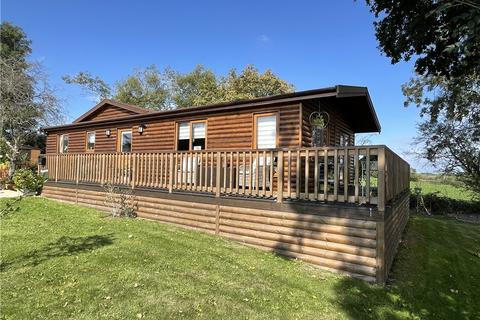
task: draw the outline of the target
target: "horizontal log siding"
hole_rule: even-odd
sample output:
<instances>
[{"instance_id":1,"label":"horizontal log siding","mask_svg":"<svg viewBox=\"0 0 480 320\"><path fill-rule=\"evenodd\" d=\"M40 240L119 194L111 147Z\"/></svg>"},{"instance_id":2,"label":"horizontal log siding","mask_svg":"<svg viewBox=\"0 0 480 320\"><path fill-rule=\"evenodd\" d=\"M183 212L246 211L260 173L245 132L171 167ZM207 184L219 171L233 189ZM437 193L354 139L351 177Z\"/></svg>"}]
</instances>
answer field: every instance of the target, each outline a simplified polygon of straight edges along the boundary
<instances>
[{"instance_id":1,"label":"horizontal log siding","mask_svg":"<svg viewBox=\"0 0 480 320\"><path fill-rule=\"evenodd\" d=\"M172 119L168 121L154 122L145 122L146 127L143 134L138 133L138 126L134 126L133 131L133 135L132 152L153 152L169 150L175 150L175 123Z\"/></svg>"},{"instance_id":2,"label":"horizontal log siding","mask_svg":"<svg viewBox=\"0 0 480 320\"><path fill-rule=\"evenodd\" d=\"M228 150L249 149L253 148L253 115L257 113L279 112L279 126L278 139L279 147L298 147L300 139L299 117L300 111L300 104L293 105L273 106L217 115L211 115L200 118L182 118L144 122L146 126L144 133L140 135L138 131L138 123L131 123L133 137L132 152L147 152L170 151L174 150L176 142L175 131L175 123L181 121L200 120L207 120L207 149L217 149ZM110 152L116 152L117 136L116 138L117 128L109 127L111 131L110 137L105 136L106 127L88 129L96 132L96 141L95 152L99 153ZM85 152L85 135L87 130L82 130L67 132L82 138L83 142L76 138L74 148L68 152ZM47 142L47 153L56 153L56 136L64 132L53 132L48 135ZM130 126L124 125L118 128L125 128Z\"/></svg>"},{"instance_id":3,"label":"horizontal log siding","mask_svg":"<svg viewBox=\"0 0 480 320\"><path fill-rule=\"evenodd\" d=\"M225 115L213 116L208 117L207 132L207 149L247 149L252 148L253 134L253 112L244 112L242 113L238 113Z\"/></svg>"},{"instance_id":4,"label":"horizontal log siding","mask_svg":"<svg viewBox=\"0 0 480 320\"><path fill-rule=\"evenodd\" d=\"M57 153L57 135L55 134L49 134L48 136L47 134L46 145L46 153L51 154Z\"/></svg>"},{"instance_id":5,"label":"horizontal log siding","mask_svg":"<svg viewBox=\"0 0 480 320\"><path fill-rule=\"evenodd\" d=\"M300 106L296 103L295 105L277 106L253 110L248 110L232 114L225 114L207 117L208 122L207 133L207 149L225 149L229 150L253 148L254 138L254 114L268 113L278 111L279 115L278 134L278 141L279 147L298 147L300 138L299 121Z\"/></svg>"},{"instance_id":6,"label":"horizontal log siding","mask_svg":"<svg viewBox=\"0 0 480 320\"><path fill-rule=\"evenodd\" d=\"M375 281L376 269L376 228L377 222L366 218L343 218L315 213L301 213L255 209L255 201L247 208L219 203L215 204L211 201L202 201L200 196L198 201L172 199L170 195L165 193L156 193L154 197L141 195L136 197L137 211L139 217L155 220L184 227L197 229L282 255L303 260L330 270L340 271L371 282ZM47 198L84 205L103 210L107 209L104 203L105 195L103 191L87 190L81 186L76 190L74 185L66 187L46 184L41 194Z\"/></svg>"},{"instance_id":7,"label":"horizontal log siding","mask_svg":"<svg viewBox=\"0 0 480 320\"><path fill-rule=\"evenodd\" d=\"M94 113L82 121L82 122L89 121L94 121L110 119L115 119L115 118L127 116L136 114L135 112L131 111L125 109L110 105L110 106L100 109L99 111Z\"/></svg>"},{"instance_id":8,"label":"horizontal log siding","mask_svg":"<svg viewBox=\"0 0 480 320\"><path fill-rule=\"evenodd\" d=\"M391 267L398 248L403 231L409 219L409 193L405 192L398 200L393 203L391 207L387 208L385 215L385 263L385 280L387 277Z\"/></svg>"},{"instance_id":9,"label":"horizontal log siding","mask_svg":"<svg viewBox=\"0 0 480 320\"><path fill-rule=\"evenodd\" d=\"M103 127L95 130L96 137L95 148L95 152L98 153L112 152L116 152L117 134L117 129L113 128L107 128ZM111 132L109 137L108 138L105 134L106 129L110 129Z\"/></svg>"},{"instance_id":10,"label":"horizontal log siding","mask_svg":"<svg viewBox=\"0 0 480 320\"><path fill-rule=\"evenodd\" d=\"M68 149L68 153L80 153L85 152L85 131L75 131L71 132L68 132L69 140Z\"/></svg>"}]
</instances>

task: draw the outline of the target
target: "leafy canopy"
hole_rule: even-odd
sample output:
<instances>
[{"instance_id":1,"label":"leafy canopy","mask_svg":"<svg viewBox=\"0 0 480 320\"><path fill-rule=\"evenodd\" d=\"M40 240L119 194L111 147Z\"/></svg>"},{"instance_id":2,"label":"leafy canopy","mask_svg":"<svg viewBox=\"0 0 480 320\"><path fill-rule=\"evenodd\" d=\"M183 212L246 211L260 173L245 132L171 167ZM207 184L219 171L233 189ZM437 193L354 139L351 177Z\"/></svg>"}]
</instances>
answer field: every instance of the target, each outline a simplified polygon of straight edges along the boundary
<instances>
[{"instance_id":1,"label":"leafy canopy","mask_svg":"<svg viewBox=\"0 0 480 320\"><path fill-rule=\"evenodd\" d=\"M480 2L472 0L432 0L410 1L384 0L365 0L371 10L378 19L374 24L381 51L389 57L394 64L402 60L407 61L413 57L418 57L415 64L416 72L421 75L429 75L433 76L440 75L448 78L462 76L467 74L480 72Z\"/></svg>"},{"instance_id":2,"label":"leafy canopy","mask_svg":"<svg viewBox=\"0 0 480 320\"><path fill-rule=\"evenodd\" d=\"M480 196L480 78L477 74L460 78L447 78L439 76L419 76L403 86L403 92L406 97L406 104L414 104L421 108L421 113L425 120L419 124L417 141L425 146L420 155L429 160L444 173L456 173L465 184L467 188Z\"/></svg>"},{"instance_id":3,"label":"leafy canopy","mask_svg":"<svg viewBox=\"0 0 480 320\"><path fill-rule=\"evenodd\" d=\"M0 56L2 60L6 61L6 60L10 61L14 60L18 63L17 67L22 66L20 67L26 68L26 58L32 51L30 46L31 42L21 28L15 26L8 22L3 22L0 26Z\"/></svg>"},{"instance_id":4,"label":"leafy canopy","mask_svg":"<svg viewBox=\"0 0 480 320\"><path fill-rule=\"evenodd\" d=\"M169 68L160 71L154 66L137 70L125 79L116 82L113 90L103 80L86 72L81 72L74 76L63 76L67 83L80 85L84 89L100 98L111 98L126 103L134 104L145 108L157 110L166 110L174 108L184 108L201 105L253 98L292 92L295 88L291 84L281 79L270 70L261 73L252 65L248 65L239 75L235 69L231 69L226 76L218 76L212 71L199 64L191 71L183 74Z\"/></svg>"}]
</instances>

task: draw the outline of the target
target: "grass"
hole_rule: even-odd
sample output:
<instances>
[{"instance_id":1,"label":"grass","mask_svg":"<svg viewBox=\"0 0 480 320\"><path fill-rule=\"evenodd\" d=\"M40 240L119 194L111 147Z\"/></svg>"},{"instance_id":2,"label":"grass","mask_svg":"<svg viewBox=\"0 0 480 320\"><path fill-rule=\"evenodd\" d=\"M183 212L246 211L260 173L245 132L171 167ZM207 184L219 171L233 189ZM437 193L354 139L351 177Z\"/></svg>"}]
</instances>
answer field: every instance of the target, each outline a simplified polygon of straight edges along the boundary
<instances>
[{"instance_id":1,"label":"grass","mask_svg":"<svg viewBox=\"0 0 480 320\"><path fill-rule=\"evenodd\" d=\"M136 318L153 319L320 319L473 319L480 314L478 299L480 295L480 226L461 223L447 218L413 217L407 228L406 239L395 263L393 284L387 287L372 285L347 277L320 270L300 262L286 259L212 236L144 220L106 218L99 211L55 202L40 198L27 198L20 203L18 211L1 220L0 314L2 319L132 319Z\"/></svg>"},{"instance_id":2,"label":"grass","mask_svg":"<svg viewBox=\"0 0 480 320\"><path fill-rule=\"evenodd\" d=\"M473 193L467 190L460 186L457 186L452 184L435 181L429 181L422 180L418 181L410 181L410 187L413 193L414 192L414 188L418 187L422 188L422 194L430 194L435 193L441 196L452 199L456 200L465 201L471 201L473 197Z\"/></svg>"}]
</instances>

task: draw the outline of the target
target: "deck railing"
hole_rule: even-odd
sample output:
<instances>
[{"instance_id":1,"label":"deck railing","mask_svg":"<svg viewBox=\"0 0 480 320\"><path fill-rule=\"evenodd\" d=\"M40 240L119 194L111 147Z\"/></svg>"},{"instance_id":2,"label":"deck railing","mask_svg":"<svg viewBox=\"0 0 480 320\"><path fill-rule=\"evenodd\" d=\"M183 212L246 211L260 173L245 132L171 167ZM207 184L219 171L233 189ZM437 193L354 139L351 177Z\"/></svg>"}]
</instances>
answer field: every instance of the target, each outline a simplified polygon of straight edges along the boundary
<instances>
[{"instance_id":1,"label":"deck railing","mask_svg":"<svg viewBox=\"0 0 480 320\"><path fill-rule=\"evenodd\" d=\"M410 165L385 146L360 146L358 147L343 147L254 150L213 150L177 152L135 153L122 154L118 153L47 154L46 167L49 179L56 181L68 181L76 183L111 184L128 186L132 188L150 188L163 189L172 192L182 191L210 193L216 196L236 196L258 198L267 198L282 202L286 199L293 200L340 202L377 205L379 210L384 210L385 204L408 189Z\"/></svg>"}]
</instances>

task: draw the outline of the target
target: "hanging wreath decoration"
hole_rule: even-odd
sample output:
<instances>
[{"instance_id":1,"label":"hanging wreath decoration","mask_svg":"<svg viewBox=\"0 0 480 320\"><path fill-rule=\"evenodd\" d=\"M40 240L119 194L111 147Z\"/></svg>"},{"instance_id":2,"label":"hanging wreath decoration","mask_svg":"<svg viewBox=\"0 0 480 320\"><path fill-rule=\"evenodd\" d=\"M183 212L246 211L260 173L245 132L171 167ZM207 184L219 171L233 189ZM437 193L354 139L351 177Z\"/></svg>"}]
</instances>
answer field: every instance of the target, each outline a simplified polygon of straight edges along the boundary
<instances>
[{"instance_id":1,"label":"hanging wreath decoration","mask_svg":"<svg viewBox=\"0 0 480 320\"><path fill-rule=\"evenodd\" d=\"M311 125L317 129L325 129L328 125L330 118L328 113L324 111L318 112L316 111L311 113L309 117L310 123Z\"/></svg>"},{"instance_id":2,"label":"hanging wreath decoration","mask_svg":"<svg viewBox=\"0 0 480 320\"><path fill-rule=\"evenodd\" d=\"M325 146L325 137L324 130L328 125L330 118L328 113L323 111L315 111L310 114L309 119L310 123L312 127L312 145L316 147Z\"/></svg>"}]
</instances>

